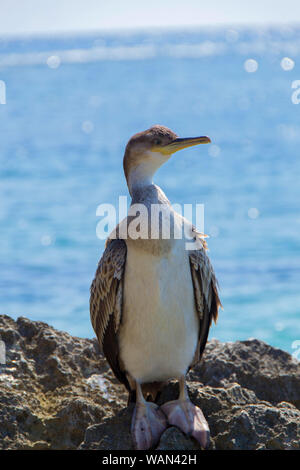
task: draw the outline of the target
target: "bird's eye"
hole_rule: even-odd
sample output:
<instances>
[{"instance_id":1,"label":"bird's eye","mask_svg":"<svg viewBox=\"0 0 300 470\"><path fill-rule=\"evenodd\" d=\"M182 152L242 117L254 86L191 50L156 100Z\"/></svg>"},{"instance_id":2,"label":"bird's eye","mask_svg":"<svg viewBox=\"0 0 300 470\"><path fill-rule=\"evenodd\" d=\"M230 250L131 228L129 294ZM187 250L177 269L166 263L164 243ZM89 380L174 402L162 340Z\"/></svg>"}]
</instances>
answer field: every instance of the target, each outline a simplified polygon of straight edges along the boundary
<instances>
[{"instance_id":1,"label":"bird's eye","mask_svg":"<svg viewBox=\"0 0 300 470\"><path fill-rule=\"evenodd\" d=\"M162 143L161 139L155 139L154 142L155 145L160 145Z\"/></svg>"}]
</instances>

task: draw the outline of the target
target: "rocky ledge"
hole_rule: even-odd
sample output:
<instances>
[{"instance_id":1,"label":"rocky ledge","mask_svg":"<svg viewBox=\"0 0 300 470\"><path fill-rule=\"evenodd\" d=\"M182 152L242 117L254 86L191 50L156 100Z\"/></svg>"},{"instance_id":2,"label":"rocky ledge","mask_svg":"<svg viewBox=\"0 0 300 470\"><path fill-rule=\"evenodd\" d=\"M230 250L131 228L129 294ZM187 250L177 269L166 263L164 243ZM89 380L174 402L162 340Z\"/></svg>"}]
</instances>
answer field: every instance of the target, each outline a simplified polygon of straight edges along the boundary
<instances>
[{"instance_id":1,"label":"rocky ledge","mask_svg":"<svg viewBox=\"0 0 300 470\"><path fill-rule=\"evenodd\" d=\"M121 385L116 381L99 349L96 339L78 338L57 330L43 322L35 322L23 317L14 320L3 314L0 318L0 338L6 345L6 363L0 366L0 449L131 449L130 425L132 409L126 407L127 395ZM201 407L209 423L211 431L211 449L300 449L300 363L288 353L270 346L261 341L253 339L232 343L222 343L214 339L208 343L202 363L189 374L189 391L192 401ZM183 435L176 427L169 427L162 436L157 450L178 450L197 449L198 445L193 439ZM178 393L177 384L171 382L162 393L161 402L176 398Z\"/></svg>"}]
</instances>

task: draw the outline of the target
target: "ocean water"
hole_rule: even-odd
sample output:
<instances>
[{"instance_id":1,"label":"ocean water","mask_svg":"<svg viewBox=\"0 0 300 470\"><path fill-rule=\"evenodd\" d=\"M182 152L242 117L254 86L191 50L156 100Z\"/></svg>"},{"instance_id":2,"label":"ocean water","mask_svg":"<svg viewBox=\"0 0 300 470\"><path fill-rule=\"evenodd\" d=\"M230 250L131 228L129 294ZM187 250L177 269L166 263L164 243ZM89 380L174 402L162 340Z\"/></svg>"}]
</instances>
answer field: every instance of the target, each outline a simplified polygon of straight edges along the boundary
<instances>
[{"instance_id":1,"label":"ocean water","mask_svg":"<svg viewBox=\"0 0 300 470\"><path fill-rule=\"evenodd\" d=\"M209 252L219 281L223 306L217 326L213 326L210 335L223 341L232 341L256 337L297 355L300 338L300 106L292 102L292 83L300 78L300 29L286 27L274 29L210 29L100 34L96 35L13 39L0 38L0 79L6 84L6 104L0 104L0 313L40 320L78 336L94 337L89 317L89 287L105 243L96 236L97 217L95 212L100 203L117 204L119 195L128 195L121 163L126 143L131 135L158 123L168 126L181 136L209 135L213 144L193 148L177 153L157 174L155 182L163 187L171 202L205 204L205 231L209 236Z\"/></svg>"}]
</instances>

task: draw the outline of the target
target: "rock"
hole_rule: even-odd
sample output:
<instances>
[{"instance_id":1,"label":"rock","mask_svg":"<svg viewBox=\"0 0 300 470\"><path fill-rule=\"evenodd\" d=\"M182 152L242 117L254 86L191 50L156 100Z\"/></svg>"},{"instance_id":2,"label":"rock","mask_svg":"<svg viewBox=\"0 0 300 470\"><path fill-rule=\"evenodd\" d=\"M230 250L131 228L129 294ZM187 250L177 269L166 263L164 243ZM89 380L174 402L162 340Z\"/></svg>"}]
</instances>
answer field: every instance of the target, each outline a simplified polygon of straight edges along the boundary
<instances>
[{"instance_id":1,"label":"rock","mask_svg":"<svg viewBox=\"0 0 300 470\"><path fill-rule=\"evenodd\" d=\"M222 343L214 339L208 343L202 361L189 375L190 380L199 381L199 376L204 384L215 386L223 386L228 383L237 382L243 387L254 391L257 397L261 400L269 401L274 404L283 401L291 402L300 409L300 384L299 361L286 352L268 345L262 341L254 339L243 341L237 341L234 343Z\"/></svg>"},{"instance_id":2,"label":"rock","mask_svg":"<svg viewBox=\"0 0 300 470\"><path fill-rule=\"evenodd\" d=\"M199 446L197 442L184 434L176 427L172 426L165 431L161 438L158 447L157 445L157 450L195 450L199 450Z\"/></svg>"},{"instance_id":3,"label":"rock","mask_svg":"<svg viewBox=\"0 0 300 470\"><path fill-rule=\"evenodd\" d=\"M86 339L74 337L64 332L60 332L43 322L34 322L22 316L16 320L2 314L0 318L0 339L6 343L6 364L0 365L0 449L90 449L123 450L132 449L130 429L133 406L127 407L127 393L114 377L101 353L96 339ZM188 374L189 393L193 403L201 407L209 423L211 432L211 449L300 449L300 363L285 352L257 340L238 341L234 343L223 343L213 340L208 343L202 362ZM199 450L199 445L193 438L186 436L177 428L169 427L162 436L157 450ZM178 383L170 382L160 395L160 404L178 397Z\"/></svg>"},{"instance_id":4,"label":"rock","mask_svg":"<svg viewBox=\"0 0 300 470\"><path fill-rule=\"evenodd\" d=\"M101 354L96 340L77 338L63 332L59 332L45 323L32 321L21 317L16 321L3 314L0 318L0 338L6 344L6 365L0 365L0 449L38 449L42 448L57 449L76 449L82 441L87 427L100 422L103 418L112 416L126 405L127 397L123 389L114 378L105 360Z\"/></svg>"},{"instance_id":5,"label":"rock","mask_svg":"<svg viewBox=\"0 0 300 470\"><path fill-rule=\"evenodd\" d=\"M130 432L132 412L133 412L133 405L122 410L113 417L104 419L102 423L88 427L86 431L84 441L79 448L82 450L86 449L111 450L133 450Z\"/></svg>"}]
</instances>

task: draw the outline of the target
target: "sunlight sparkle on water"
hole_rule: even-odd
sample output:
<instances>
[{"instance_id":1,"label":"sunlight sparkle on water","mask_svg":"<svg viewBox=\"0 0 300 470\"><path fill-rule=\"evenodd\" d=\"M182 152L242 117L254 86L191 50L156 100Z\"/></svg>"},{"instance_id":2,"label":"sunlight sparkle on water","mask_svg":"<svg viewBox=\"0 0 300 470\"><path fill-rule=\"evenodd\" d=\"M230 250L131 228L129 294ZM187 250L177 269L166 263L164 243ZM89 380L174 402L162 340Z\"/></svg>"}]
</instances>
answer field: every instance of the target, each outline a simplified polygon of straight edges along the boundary
<instances>
[{"instance_id":1,"label":"sunlight sparkle on water","mask_svg":"<svg viewBox=\"0 0 300 470\"><path fill-rule=\"evenodd\" d=\"M256 208L250 208L248 211L248 217L252 219L257 219L259 216L259 210Z\"/></svg>"},{"instance_id":2,"label":"sunlight sparkle on water","mask_svg":"<svg viewBox=\"0 0 300 470\"><path fill-rule=\"evenodd\" d=\"M59 67L61 63L59 56L53 55L54 56L49 56L47 60L47 64L49 68L55 69Z\"/></svg>"},{"instance_id":3,"label":"sunlight sparkle on water","mask_svg":"<svg viewBox=\"0 0 300 470\"><path fill-rule=\"evenodd\" d=\"M258 67L258 62L256 60L252 59L247 59L244 63L244 69L249 73L253 73L257 71Z\"/></svg>"},{"instance_id":4,"label":"sunlight sparkle on water","mask_svg":"<svg viewBox=\"0 0 300 470\"><path fill-rule=\"evenodd\" d=\"M284 57L281 61L280 65L284 71L289 71L293 69L295 65L295 62L291 59L287 57Z\"/></svg>"}]
</instances>

